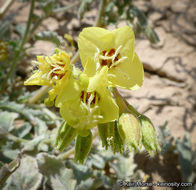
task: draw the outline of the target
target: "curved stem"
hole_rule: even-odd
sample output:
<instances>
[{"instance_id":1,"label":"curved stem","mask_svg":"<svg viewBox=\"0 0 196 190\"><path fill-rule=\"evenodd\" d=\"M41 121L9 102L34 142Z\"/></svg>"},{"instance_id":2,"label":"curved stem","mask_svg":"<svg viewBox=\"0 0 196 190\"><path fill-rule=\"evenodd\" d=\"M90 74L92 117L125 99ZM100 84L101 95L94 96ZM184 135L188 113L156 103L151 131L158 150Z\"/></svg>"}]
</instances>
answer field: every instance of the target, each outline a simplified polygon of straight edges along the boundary
<instances>
[{"instance_id":1,"label":"curved stem","mask_svg":"<svg viewBox=\"0 0 196 190\"><path fill-rule=\"evenodd\" d=\"M137 110L124 99L118 91L117 88L113 87L112 89L111 87L111 90L113 94L117 104L118 105L120 114L123 113L130 113L136 116L136 117L140 117L141 114L138 112L137 111Z\"/></svg>"}]
</instances>

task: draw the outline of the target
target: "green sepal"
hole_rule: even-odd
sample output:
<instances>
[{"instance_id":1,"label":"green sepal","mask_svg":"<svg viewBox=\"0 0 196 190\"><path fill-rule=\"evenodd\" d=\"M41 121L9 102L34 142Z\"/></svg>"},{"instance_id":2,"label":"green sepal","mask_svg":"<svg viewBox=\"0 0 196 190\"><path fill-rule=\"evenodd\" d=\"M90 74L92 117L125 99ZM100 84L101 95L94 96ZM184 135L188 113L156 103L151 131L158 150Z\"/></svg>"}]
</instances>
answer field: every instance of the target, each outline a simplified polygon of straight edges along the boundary
<instances>
[{"instance_id":1,"label":"green sepal","mask_svg":"<svg viewBox=\"0 0 196 190\"><path fill-rule=\"evenodd\" d=\"M60 150L61 151L63 151L73 140L77 134L77 130L69 125L65 122L63 122L59 128L58 130L58 134L57 135L55 144L56 148Z\"/></svg>"},{"instance_id":2,"label":"green sepal","mask_svg":"<svg viewBox=\"0 0 196 190\"><path fill-rule=\"evenodd\" d=\"M92 141L93 139L91 131L89 129L89 135L85 137L83 137L79 135L77 137L75 146L75 150L74 161L83 164L89 153L91 149Z\"/></svg>"},{"instance_id":3,"label":"green sepal","mask_svg":"<svg viewBox=\"0 0 196 190\"><path fill-rule=\"evenodd\" d=\"M118 127L118 131L120 135L121 139L123 139L125 145L126 144L130 150L131 152L133 147L137 152L140 149L141 145L141 127L138 118L133 115L134 114L128 113L122 113L119 119Z\"/></svg>"},{"instance_id":4,"label":"green sepal","mask_svg":"<svg viewBox=\"0 0 196 190\"><path fill-rule=\"evenodd\" d=\"M111 143L110 139L113 138L114 134L114 122L108 122L110 123L99 124L98 127L99 136L100 136L102 143L102 147L105 147L106 151L107 150Z\"/></svg>"},{"instance_id":5,"label":"green sepal","mask_svg":"<svg viewBox=\"0 0 196 190\"><path fill-rule=\"evenodd\" d=\"M139 118L140 123L141 125L142 137L142 143L145 148L152 157L156 151L160 151L161 149L159 144L157 140L156 133L156 132L152 123L149 118L143 115L142 114Z\"/></svg>"},{"instance_id":6,"label":"green sepal","mask_svg":"<svg viewBox=\"0 0 196 190\"><path fill-rule=\"evenodd\" d=\"M110 123L99 124L98 127L99 135L101 139L102 143L102 147L106 147L105 148L107 151L108 147L112 147L111 148L114 153L118 152L122 153L124 150L124 145L122 140L118 132L117 126L116 122L108 122Z\"/></svg>"}]
</instances>

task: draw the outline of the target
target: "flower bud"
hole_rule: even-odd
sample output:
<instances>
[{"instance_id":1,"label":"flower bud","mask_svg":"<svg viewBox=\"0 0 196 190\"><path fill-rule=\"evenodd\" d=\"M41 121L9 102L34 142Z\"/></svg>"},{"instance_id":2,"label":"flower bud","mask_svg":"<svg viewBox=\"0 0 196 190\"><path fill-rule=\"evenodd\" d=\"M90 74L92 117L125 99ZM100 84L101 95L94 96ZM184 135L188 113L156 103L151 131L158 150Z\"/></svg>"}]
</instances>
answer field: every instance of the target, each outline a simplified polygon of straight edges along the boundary
<instances>
[{"instance_id":1,"label":"flower bud","mask_svg":"<svg viewBox=\"0 0 196 190\"><path fill-rule=\"evenodd\" d=\"M158 150L159 152L161 149L158 143L155 130L153 125L149 118L143 115L142 114L139 118L141 126L142 136L142 144L143 144L145 148L151 156Z\"/></svg>"},{"instance_id":2,"label":"flower bud","mask_svg":"<svg viewBox=\"0 0 196 190\"><path fill-rule=\"evenodd\" d=\"M92 143L92 139L93 139L91 131L89 131L89 135L85 137L83 137L79 135L77 137L75 146L75 150L74 161L76 162L80 162L82 165L84 162L84 161L88 155L89 151L90 153Z\"/></svg>"},{"instance_id":3,"label":"flower bud","mask_svg":"<svg viewBox=\"0 0 196 190\"><path fill-rule=\"evenodd\" d=\"M57 146L55 147L61 151L63 151L73 140L77 134L77 130L69 125L65 122L63 122L60 127L58 131L58 132L55 145Z\"/></svg>"},{"instance_id":4,"label":"flower bud","mask_svg":"<svg viewBox=\"0 0 196 190\"><path fill-rule=\"evenodd\" d=\"M122 153L124 150L124 145L122 140L118 131L116 122L112 122L108 123L100 124L98 126L99 135L101 139L102 142L102 146L106 148L107 151L108 147L111 147L114 153L117 152L118 152Z\"/></svg>"},{"instance_id":5,"label":"flower bud","mask_svg":"<svg viewBox=\"0 0 196 190\"><path fill-rule=\"evenodd\" d=\"M126 144L129 148L131 151L133 147L137 152L141 144L141 129L140 124L137 118L133 115L129 113L124 113L120 116L119 121L118 130L121 137L122 140L123 138L124 144Z\"/></svg>"},{"instance_id":6,"label":"flower bud","mask_svg":"<svg viewBox=\"0 0 196 190\"><path fill-rule=\"evenodd\" d=\"M54 104L54 100L49 99L51 98L47 98L44 100L44 104L49 107L52 107Z\"/></svg>"}]
</instances>

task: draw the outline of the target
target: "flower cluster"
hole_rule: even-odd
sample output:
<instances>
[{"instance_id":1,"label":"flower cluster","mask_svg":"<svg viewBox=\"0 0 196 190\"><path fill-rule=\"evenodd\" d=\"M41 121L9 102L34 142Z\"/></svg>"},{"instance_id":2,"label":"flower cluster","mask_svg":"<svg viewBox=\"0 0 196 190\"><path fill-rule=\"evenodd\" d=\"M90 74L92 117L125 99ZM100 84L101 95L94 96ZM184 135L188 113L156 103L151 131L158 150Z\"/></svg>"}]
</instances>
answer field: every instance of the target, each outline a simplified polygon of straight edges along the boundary
<instances>
[{"instance_id":1,"label":"flower cluster","mask_svg":"<svg viewBox=\"0 0 196 190\"><path fill-rule=\"evenodd\" d=\"M57 49L55 53L51 56L38 56L36 61L33 62L39 67L30 78L25 83L25 85L44 85L50 87L49 96L44 102L48 105L54 105L60 109L60 113L65 121L59 129L56 141L56 147L62 151L76 137L75 161L83 163L90 150L92 142L92 137L91 128L98 126L99 134L101 138L103 146L107 147L111 146L114 152L122 152L125 144L133 146L136 150L140 144L142 140L144 145L149 151L147 139L144 134L140 134L142 128L137 117L127 118L123 113L122 107L113 96L111 89L118 87L135 90L142 86L144 74L143 67L134 49L134 33L130 27L126 26L112 31L97 27L91 27L83 29L79 36L78 41L79 52L82 65L84 69L83 72L70 63L70 58L68 54L61 50ZM151 146L152 152L159 148L155 137L150 143L157 146ZM110 138L110 143L107 142ZM133 139L137 136L137 139Z\"/></svg>"}]
</instances>

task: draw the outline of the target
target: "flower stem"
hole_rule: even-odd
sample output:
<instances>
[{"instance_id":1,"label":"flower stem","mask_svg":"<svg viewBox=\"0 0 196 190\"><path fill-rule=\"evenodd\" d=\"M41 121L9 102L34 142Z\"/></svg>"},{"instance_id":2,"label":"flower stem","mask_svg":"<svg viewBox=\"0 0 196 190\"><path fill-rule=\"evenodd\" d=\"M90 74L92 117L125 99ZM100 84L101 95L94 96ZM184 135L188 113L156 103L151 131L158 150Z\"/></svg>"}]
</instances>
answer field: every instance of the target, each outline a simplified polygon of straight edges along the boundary
<instances>
[{"instance_id":1,"label":"flower stem","mask_svg":"<svg viewBox=\"0 0 196 190\"><path fill-rule=\"evenodd\" d=\"M102 25L102 16L104 12L104 8L106 4L106 0L101 0L100 3L98 13L94 26L97 26L101 27Z\"/></svg>"},{"instance_id":2,"label":"flower stem","mask_svg":"<svg viewBox=\"0 0 196 190\"><path fill-rule=\"evenodd\" d=\"M113 87L112 89L111 87L111 90L115 98L116 102L119 107L120 114L125 113L131 113L137 117L140 117L141 114L132 106L124 99L118 91L117 88Z\"/></svg>"},{"instance_id":3,"label":"flower stem","mask_svg":"<svg viewBox=\"0 0 196 190\"><path fill-rule=\"evenodd\" d=\"M130 112L128 107L128 103L121 95L118 91L117 88L113 87L112 89L111 87L111 90L115 98L117 104L119 108L120 114L124 112Z\"/></svg>"},{"instance_id":4,"label":"flower stem","mask_svg":"<svg viewBox=\"0 0 196 190\"><path fill-rule=\"evenodd\" d=\"M48 86L44 86L42 87L38 90L37 91L34 96L29 99L28 103L32 104L36 102L43 96L47 93L50 87Z\"/></svg>"},{"instance_id":5,"label":"flower stem","mask_svg":"<svg viewBox=\"0 0 196 190\"><path fill-rule=\"evenodd\" d=\"M34 8L35 0L32 0L31 3L30 11L29 14L28 21L24 35L22 40L20 44L19 43L19 48L16 53L15 58L12 63L11 66L11 67L7 75L6 81L12 76L13 72L15 69L16 65L20 58L21 54L22 51L25 43L26 43L28 36L28 35L32 21L33 16L33 12Z\"/></svg>"}]
</instances>

